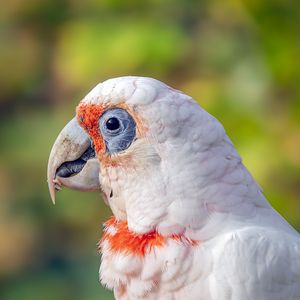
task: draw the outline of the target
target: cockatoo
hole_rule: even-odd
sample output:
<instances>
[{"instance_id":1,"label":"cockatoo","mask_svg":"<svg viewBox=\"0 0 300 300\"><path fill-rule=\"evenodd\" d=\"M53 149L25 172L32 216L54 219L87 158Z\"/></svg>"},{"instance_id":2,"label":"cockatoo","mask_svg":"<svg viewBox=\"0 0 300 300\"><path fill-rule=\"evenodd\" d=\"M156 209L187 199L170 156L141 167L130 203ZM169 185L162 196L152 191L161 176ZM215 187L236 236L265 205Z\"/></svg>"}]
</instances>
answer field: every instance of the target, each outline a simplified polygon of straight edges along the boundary
<instances>
[{"instance_id":1,"label":"cockatoo","mask_svg":"<svg viewBox=\"0 0 300 300\"><path fill-rule=\"evenodd\" d=\"M102 254L102 260L99 273L101 283L113 291L116 299L152 299L173 300L177 299L234 300L300 300L300 236L269 204L258 185L247 170L220 122L204 110L190 97L154 79L139 77L122 77L108 80L96 86L78 105L75 118L70 121L60 133L52 148L48 165L48 181L51 197L55 201L55 192L63 186L81 190L101 190L105 201L112 210L113 217L105 223L104 233L99 247Z\"/></svg>"}]
</instances>

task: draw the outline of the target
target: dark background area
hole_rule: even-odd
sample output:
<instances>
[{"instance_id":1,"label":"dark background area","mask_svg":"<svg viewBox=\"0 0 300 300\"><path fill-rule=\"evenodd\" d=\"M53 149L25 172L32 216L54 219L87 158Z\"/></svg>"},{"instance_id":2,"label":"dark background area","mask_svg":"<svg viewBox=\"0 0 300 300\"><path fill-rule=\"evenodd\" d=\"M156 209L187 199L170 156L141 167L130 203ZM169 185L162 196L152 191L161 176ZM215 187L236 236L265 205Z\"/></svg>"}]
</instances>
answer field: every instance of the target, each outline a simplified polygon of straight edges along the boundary
<instances>
[{"instance_id":1,"label":"dark background area","mask_svg":"<svg viewBox=\"0 0 300 300\"><path fill-rule=\"evenodd\" d=\"M0 142L0 299L5 300L47 300L112 299L112 295L104 290L98 282L98 271L100 258L95 245L101 236L101 224L111 214L97 193L86 194L65 190L59 194L55 207L51 204L46 181L46 166L51 147L59 131L74 114L76 105L93 86L106 79L123 75L137 75L154 77L192 96L207 110L220 120L243 158L244 162L263 189L270 202L293 226L300 230L300 59L300 2L287 0L265 1L214 1L155 0L137 1L106 0L102 1L56 0L13 0L1 3L0 20Z\"/></svg>"}]
</instances>

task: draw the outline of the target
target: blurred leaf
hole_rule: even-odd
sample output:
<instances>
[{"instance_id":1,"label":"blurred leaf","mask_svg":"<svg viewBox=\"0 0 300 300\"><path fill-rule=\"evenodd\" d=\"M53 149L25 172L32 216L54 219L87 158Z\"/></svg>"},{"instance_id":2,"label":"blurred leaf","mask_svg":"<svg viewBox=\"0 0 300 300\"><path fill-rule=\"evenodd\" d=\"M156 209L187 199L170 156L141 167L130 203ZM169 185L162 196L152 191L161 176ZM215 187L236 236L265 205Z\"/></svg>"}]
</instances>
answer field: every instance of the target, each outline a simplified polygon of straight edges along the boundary
<instances>
[{"instance_id":1,"label":"blurred leaf","mask_svg":"<svg viewBox=\"0 0 300 300\"><path fill-rule=\"evenodd\" d=\"M67 84L73 86L82 86L92 81L97 82L109 77L111 73L117 76L137 73L147 75L147 73L155 73L157 77L164 75L183 56L185 48L185 41L183 36L178 28L177 29L160 24L137 21L128 21L124 20L121 27L113 23L109 23L103 24L99 22L83 21L68 24L61 32L57 55L57 60L55 61L56 69L61 79Z\"/></svg>"}]
</instances>

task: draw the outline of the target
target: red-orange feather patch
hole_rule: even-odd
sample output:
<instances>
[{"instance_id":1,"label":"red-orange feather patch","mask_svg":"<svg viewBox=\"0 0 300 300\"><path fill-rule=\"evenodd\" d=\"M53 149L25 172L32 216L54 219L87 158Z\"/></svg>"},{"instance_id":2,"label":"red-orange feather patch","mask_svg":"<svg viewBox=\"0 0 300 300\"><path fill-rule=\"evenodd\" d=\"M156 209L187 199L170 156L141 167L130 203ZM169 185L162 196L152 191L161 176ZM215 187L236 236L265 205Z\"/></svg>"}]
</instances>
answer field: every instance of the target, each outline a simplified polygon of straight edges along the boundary
<instances>
[{"instance_id":1,"label":"red-orange feather patch","mask_svg":"<svg viewBox=\"0 0 300 300\"><path fill-rule=\"evenodd\" d=\"M187 238L183 234L166 237L162 235L155 231L150 232L145 234L137 234L129 230L128 227L127 221L119 221L114 217L112 217L104 224L105 228L104 233L101 241L107 241L112 252L120 252L142 256L155 247L162 247L166 244L168 239L177 241L183 243L187 245L194 246L198 245L197 241Z\"/></svg>"},{"instance_id":2,"label":"red-orange feather patch","mask_svg":"<svg viewBox=\"0 0 300 300\"><path fill-rule=\"evenodd\" d=\"M77 110L77 119L79 123L87 132L91 137L93 140L94 145L96 150L98 154L100 153L104 153L105 151L105 143L99 129L99 120L100 116L104 113L105 108L101 105L93 104L87 104L82 102L78 105Z\"/></svg>"}]
</instances>

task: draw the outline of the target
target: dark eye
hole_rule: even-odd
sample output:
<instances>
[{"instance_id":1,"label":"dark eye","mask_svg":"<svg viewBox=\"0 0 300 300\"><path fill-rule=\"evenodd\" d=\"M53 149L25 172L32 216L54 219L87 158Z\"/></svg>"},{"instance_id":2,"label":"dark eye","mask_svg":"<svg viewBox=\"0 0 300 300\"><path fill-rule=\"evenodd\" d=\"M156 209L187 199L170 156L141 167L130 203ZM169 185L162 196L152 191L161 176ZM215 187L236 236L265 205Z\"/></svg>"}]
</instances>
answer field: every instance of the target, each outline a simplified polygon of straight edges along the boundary
<instances>
[{"instance_id":1,"label":"dark eye","mask_svg":"<svg viewBox=\"0 0 300 300\"><path fill-rule=\"evenodd\" d=\"M119 108L113 108L108 110L100 117L99 122L99 128L106 145L106 151L111 154L117 153L127 149L135 139L136 131L136 125L134 120L130 114L126 110Z\"/></svg>"},{"instance_id":2,"label":"dark eye","mask_svg":"<svg viewBox=\"0 0 300 300\"><path fill-rule=\"evenodd\" d=\"M109 118L106 122L106 126L108 130L114 131L119 129L120 128L120 124L119 120L115 117L111 117L113 118Z\"/></svg>"}]
</instances>

